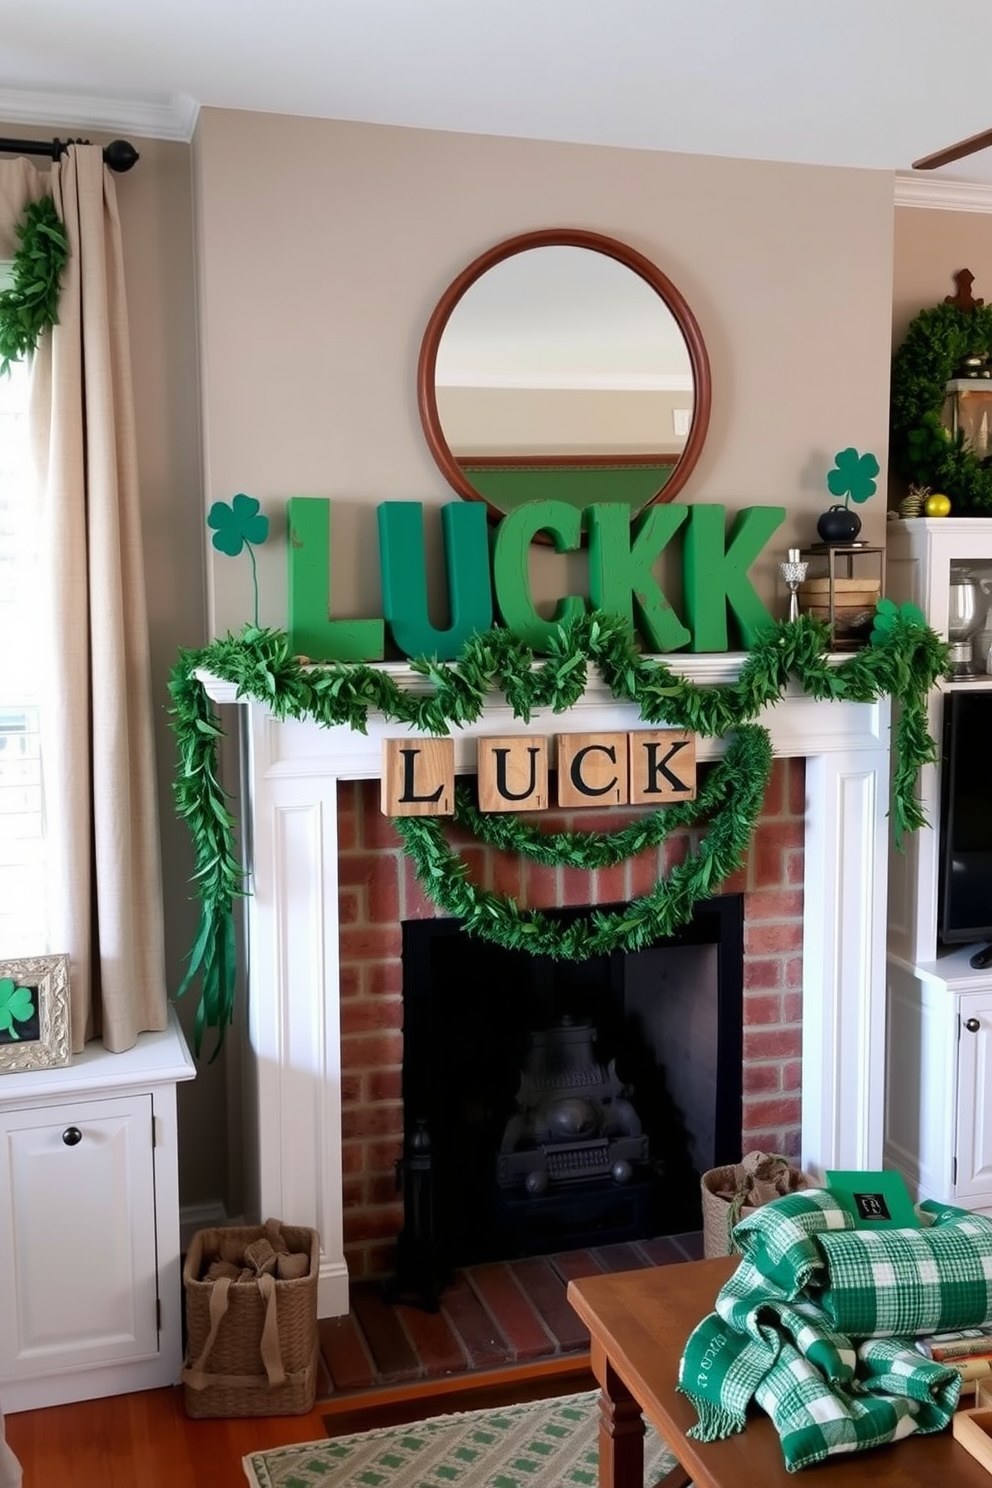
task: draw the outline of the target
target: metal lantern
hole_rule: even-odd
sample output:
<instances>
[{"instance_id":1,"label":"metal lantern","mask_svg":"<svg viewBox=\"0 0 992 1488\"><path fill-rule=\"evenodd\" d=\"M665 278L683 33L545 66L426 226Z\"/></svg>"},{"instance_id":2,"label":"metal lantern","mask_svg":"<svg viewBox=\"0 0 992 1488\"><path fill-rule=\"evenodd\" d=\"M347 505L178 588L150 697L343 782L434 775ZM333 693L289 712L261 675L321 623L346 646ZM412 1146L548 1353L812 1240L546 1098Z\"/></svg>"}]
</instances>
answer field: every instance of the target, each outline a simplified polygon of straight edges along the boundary
<instances>
[{"instance_id":1,"label":"metal lantern","mask_svg":"<svg viewBox=\"0 0 992 1488\"><path fill-rule=\"evenodd\" d=\"M966 448L979 460L985 461L992 451L992 366L987 355L968 357L958 370L956 376L946 384L943 423L955 439L961 437Z\"/></svg>"}]
</instances>

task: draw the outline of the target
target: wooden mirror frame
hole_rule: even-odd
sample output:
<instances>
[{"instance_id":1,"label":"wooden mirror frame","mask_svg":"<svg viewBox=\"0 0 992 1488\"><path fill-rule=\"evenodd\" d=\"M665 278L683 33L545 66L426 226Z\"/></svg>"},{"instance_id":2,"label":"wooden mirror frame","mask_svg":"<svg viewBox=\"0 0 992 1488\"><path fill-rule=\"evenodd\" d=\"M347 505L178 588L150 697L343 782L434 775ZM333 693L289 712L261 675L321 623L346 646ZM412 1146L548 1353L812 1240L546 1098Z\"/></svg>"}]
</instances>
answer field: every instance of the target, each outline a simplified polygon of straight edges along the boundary
<instances>
[{"instance_id":1,"label":"wooden mirror frame","mask_svg":"<svg viewBox=\"0 0 992 1488\"><path fill-rule=\"evenodd\" d=\"M434 460L450 486L464 499L484 502L491 520L500 520L506 515L471 484L448 445L440 423L435 386L436 362L441 338L453 311L467 290L492 267L521 252L544 246L581 247L607 255L636 273L654 290L675 319L688 349L694 385L693 417L688 439L670 478L643 506L671 501L686 484L700 456L708 428L712 394L710 364L698 322L680 291L655 264L631 247L608 236L580 229L546 229L522 233L502 242L477 257L450 283L431 316L423 337L417 371L417 398L422 427ZM552 456L532 458L527 463L538 463L543 458L560 467L574 458L577 465L593 463L595 457Z\"/></svg>"}]
</instances>

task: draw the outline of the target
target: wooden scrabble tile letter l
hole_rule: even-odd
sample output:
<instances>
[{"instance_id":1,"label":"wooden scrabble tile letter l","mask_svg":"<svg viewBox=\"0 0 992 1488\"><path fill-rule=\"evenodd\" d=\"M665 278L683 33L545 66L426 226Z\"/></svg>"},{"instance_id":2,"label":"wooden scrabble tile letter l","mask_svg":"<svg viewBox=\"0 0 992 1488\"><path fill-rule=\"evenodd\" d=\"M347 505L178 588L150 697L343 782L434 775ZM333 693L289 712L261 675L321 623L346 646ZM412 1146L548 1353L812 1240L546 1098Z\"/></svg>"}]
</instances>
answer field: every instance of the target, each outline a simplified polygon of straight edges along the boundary
<instances>
[{"instance_id":1,"label":"wooden scrabble tile letter l","mask_svg":"<svg viewBox=\"0 0 992 1488\"><path fill-rule=\"evenodd\" d=\"M450 738L409 738L384 739L380 806L383 814L391 816L452 815L454 808L454 741Z\"/></svg>"}]
</instances>

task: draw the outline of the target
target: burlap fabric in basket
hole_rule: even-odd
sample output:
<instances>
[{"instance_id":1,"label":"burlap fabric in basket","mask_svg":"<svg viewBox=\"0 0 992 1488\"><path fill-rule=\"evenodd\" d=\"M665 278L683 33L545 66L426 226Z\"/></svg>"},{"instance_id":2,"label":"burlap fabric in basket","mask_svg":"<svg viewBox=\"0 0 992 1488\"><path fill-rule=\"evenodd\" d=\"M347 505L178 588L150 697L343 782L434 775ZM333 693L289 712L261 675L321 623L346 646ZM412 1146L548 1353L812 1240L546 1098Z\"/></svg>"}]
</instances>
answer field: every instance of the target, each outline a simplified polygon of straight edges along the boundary
<instances>
[{"instance_id":1,"label":"burlap fabric in basket","mask_svg":"<svg viewBox=\"0 0 992 1488\"><path fill-rule=\"evenodd\" d=\"M709 1258L733 1254L736 1250L732 1235L733 1227L760 1206L786 1194L816 1186L813 1179L783 1156L755 1151L745 1155L741 1162L708 1170L701 1177L704 1257Z\"/></svg>"},{"instance_id":2,"label":"burlap fabric in basket","mask_svg":"<svg viewBox=\"0 0 992 1488\"><path fill-rule=\"evenodd\" d=\"M182 1375L186 1413L193 1418L304 1414L313 1408L318 1364L317 1291L319 1268L319 1239L316 1230L267 1221L263 1226L224 1227L199 1231L193 1236L183 1270L188 1342Z\"/></svg>"}]
</instances>

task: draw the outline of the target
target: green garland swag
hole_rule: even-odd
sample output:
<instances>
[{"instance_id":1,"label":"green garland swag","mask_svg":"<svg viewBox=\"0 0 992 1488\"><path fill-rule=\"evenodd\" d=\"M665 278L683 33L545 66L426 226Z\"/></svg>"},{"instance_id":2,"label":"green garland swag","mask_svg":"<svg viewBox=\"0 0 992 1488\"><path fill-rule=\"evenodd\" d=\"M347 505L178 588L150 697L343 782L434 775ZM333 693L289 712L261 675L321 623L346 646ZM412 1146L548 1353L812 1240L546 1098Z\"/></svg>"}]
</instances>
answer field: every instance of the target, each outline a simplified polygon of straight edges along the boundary
<instances>
[{"instance_id":1,"label":"green garland swag","mask_svg":"<svg viewBox=\"0 0 992 1488\"><path fill-rule=\"evenodd\" d=\"M544 832L532 818L501 813L485 814L478 807L474 788L466 780L456 783L453 820L481 841L501 851L517 853L545 866L593 869L614 866L648 849L657 847L677 830L693 826L727 802L729 786L735 778L760 781L762 797L771 765L767 731L745 724L731 740L727 752L700 786L695 800L664 805L633 822L611 831ZM396 820L413 821L415 829L424 819L409 818Z\"/></svg>"},{"instance_id":2,"label":"green garland swag","mask_svg":"<svg viewBox=\"0 0 992 1488\"><path fill-rule=\"evenodd\" d=\"M911 323L892 363L890 418L890 459L894 469L910 481L947 495L957 515L970 511L980 515L992 513L992 471L942 426L945 387L965 357L992 351L992 306L980 306L969 312L947 303L921 311Z\"/></svg>"},{"instance_id":3,"label":"green garland swag","mask_svg":"<svg viewBox=\"0 0 992 1488\"><path fill-rule=\"evenodd\" d=\"M69 253L68 240L51 196L47 195L27 205L23 220L15 230L20 243L12 261L12 285L0 293L0 375L8 375L12 364L34 351L43 332L57 323L61 276Z\"/></svg>"},{"instance_id":4,"label":"green garland swag","mask_svg":"<svg viewBox=\"0 0 992 1488\"><path fill-rule=\"evenodd\" d=\"M723 803L697 853L676 867L647 894L614 911L595 910L565 926L541 911L521 911L514 901L474 887L467 879L467 866L446 846L441 818L397 818L394 822L428 895L448 913L464 920L463 929L504 947L559 959L578 960L616 950L634 951L645 948L689 920L698 901L714 890L743 860L762 805L773 758L768 732L757 724L745 724L738 730L722 760L711 771L696 802L659 809L646 819L611 834L559 833L542 838L539 829L504 818L502 833L489 828L481 835L499 847L511 845L538 862L589 867L616 863L654 843ZM487 821L459 789L455 818L462 824Z\"/></svg>"},{"instance_id":5,"label":"green garland swag","mask_svg":"<svg viewBox=\"0 0 992 1488\"><path fill-rule=\"evenodd\" d=\"M739 861L738 843L749 836L766 775L764 729L748 727L764 707L776 703L794 679L813 699L870 702L888 694L897 702L891 812L896 839L926 823L914 792L920 767L937 752L927 726L927 694L947 666L947 646L921 620L883 600L889 612L876 626L871 644L834 666L827 659L827 627L810 617L770 625L747 655L736 682L704 687L676 673L661 659L639 655L630 626L617 617L595 612L559 628L544 659L501 627L471 638L457 662L416 661L410 665L424 680L424 691L407 691L380 667L346 662L307 667L292 653L286 633L252 626L199 650L183 650L171 676L172 720L180 756L174 790L177 812L190 826L201 919L178 997L199 977L202 993L194 1032L197 1051L205 1028L217 1028L220 1040L233 1015L235 978L234 900L245 893L243 870L235 850L235 824L217 774L217 746L222 733L213 705L194 674L199 668L236 686L238 696L263 702L277 718L311 719L323 726L345 725L365 733L370 713L440 736L479 717L491 693L502 691L516 717L527 722L538 709L561 714L583 696L589 664L595 666L615 699L636 703L641 721L680 728L709 737L733 736L726 756L703 784L703 810L721 805L695 860L609 924L597 911L573 937L633 950L690 916L694 900L710 894ZM473 931L538 950L545 932L543 919L469 886L462 865L447 857L434 819L397 821L428 891L445 909L470 919ZM484 832L495 845L544 854L540 861L593 867L618 860L651 844L652 834L688 822L677 805L613 834L557 834L538 843L539 829L507 818L488 819ZM460 790L459 818L480 831ZM548 953L562 955L560 927Z\"/></svg>"}]
</instances>

